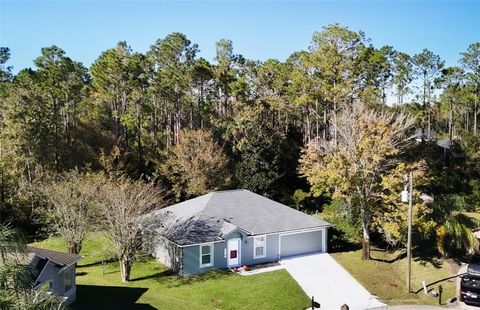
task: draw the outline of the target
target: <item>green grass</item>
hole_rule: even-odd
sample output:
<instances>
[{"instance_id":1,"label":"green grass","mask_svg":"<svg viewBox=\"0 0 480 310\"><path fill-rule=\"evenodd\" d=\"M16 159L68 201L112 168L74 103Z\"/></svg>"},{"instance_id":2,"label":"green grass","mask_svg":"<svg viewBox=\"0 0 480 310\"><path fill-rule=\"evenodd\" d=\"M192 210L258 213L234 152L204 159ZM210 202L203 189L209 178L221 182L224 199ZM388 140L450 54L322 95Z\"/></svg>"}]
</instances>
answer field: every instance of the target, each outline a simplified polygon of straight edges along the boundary
<instances>
[{"instance_id":1,"label":"green grass","mask_svg":"<svg viewBox=\"0 0 480 310\"><path fill-rule=\"evenodd\" d=\"M251 309L304 309L308 307L309 300L302 290L286 271L282 270L245 277L225 271L210 272L203 275L192 277L179 277L169 271L162 265L152 258L145 258L134 264L131 277L132 281L126 284L121 283L120 279L118 263L112 259L113 255L110 244L106 238L100 234L90 234L85 242L81 253L84 257L79 263L77 270L77 301L72 308L77 309ZM36 242L32 245L56 250L65 251L66 247L62 239L57 237L52 237L40 242Z\"/></svg>"},{"instance_id":2,"label":"green grass","mask_svg":"<svg viewBox=\"0 0 480 310\"><path fill-rule=\"evenodd\" d=\"M363 261L361 258L361 249L356 251L333 253L332 256L347 270L371 293L379 297L381 300L390 305L399 304L427 304L438 305L438 299L425 295L423 291L417 294L406 292L406 258L395 259L402 253L398 252L371 251L371 256L377 260ZM422 287L422 281L426 281L427 284L452 275L452 269L450 265L447 261L434 258L419 258L414 255L412 261L412 275L411 290L416 291ZM434 285L433 288L438 291L438 285L441 284L444 290L442 300L444 303L447 299L455 296L455 288L456 284L455 279L442 282Z\"/></svg>"}]
</instances>

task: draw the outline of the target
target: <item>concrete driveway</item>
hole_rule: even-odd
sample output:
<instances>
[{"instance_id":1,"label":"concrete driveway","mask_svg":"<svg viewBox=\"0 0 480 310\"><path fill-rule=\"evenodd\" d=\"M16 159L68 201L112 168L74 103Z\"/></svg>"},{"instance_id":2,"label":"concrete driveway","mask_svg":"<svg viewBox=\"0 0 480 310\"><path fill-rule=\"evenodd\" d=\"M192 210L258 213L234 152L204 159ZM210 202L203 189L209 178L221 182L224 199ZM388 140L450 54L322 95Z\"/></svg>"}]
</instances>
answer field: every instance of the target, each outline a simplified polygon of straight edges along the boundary
<instances>
[{"instance_id":1,"label":"concrete driveway","mask_svg":"<svg viewBox=\"0 0 480 310\"><path fill-rule=\"evenodd\" d=\"M314 296L315 300L321 304L321 309L335 310L339 309L343 304L347 304L350 310L381 309L387 309L388 306L379 301L373 296L359 283L339 264L327 253L314 254L282 259L281 263L302 288L309 297Z\"/></svg>"}]
</instances>

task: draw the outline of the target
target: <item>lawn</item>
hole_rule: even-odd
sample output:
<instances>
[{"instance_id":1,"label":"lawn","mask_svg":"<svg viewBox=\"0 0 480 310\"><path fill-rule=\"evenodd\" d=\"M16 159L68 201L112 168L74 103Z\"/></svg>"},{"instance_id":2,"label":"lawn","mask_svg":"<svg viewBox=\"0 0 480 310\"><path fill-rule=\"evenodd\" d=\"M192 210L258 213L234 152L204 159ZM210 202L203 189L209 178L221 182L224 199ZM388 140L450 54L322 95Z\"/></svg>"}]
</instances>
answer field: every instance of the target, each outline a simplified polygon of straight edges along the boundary
<instances>
[{"instance_id":1,"label":"lawn","mask_svg":"<svg viewBox=\"0 0 480 310\"><path fill-rule=\"evenodd\" d=\"M302 290L286 271L282 270L246 277L224 271L211 272L201 276L181 278L173 274L155 260L147 257L137 262L132 269L132 281L126 284L121 283L120 279L118 263L112 259L113 255L109 242L100 234L90 234L85 242L81 253L84 257L79 263L77 270L77 301L71 308L76 309L306 309L309 305L309 300ZM65 251L66 247L61 238L54 237L31 244L55 250Z\"/></svg>"},{"instance_id":2,"label":"lawn","mask_svg":"<svg viewBox=\"0 0 480 310\"><path fill-rule=\"evenodd\" d=\"M357 250L347 252L333 253L332 256L346 269L371 293L377 296L386 303L391 305L398 304L438 304L438 299L425 295L423 291L417 294L406 292L406 259L401 251L389 252L381 250L372 250L371 255L374 259L369 261L363 261L361 258L361 250ZM448 277L456 273L454 263L450 264L449 261L443 260L422 255L422 258L416 257L413 253L412 266L411 290L416 291L422 288L422 281L426 281L427 284L443 278ZM447 299L455 296L455 279L442 282L434 285L433 288L438 291L438 285L441 284L444 290L442 301L444 303Z\"/></svg>"}]
</instances>

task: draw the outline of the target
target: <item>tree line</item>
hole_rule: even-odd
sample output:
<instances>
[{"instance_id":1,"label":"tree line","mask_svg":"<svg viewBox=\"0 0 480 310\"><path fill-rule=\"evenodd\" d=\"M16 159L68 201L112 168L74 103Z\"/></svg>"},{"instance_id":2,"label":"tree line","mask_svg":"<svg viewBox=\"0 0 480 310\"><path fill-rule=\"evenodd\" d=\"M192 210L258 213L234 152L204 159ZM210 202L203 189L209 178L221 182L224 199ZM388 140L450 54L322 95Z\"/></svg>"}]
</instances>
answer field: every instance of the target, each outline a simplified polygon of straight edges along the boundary
<instances>
[{"instance_id":1,"label":"tree line","mask_svg":"<svg viewBox=\"0 0 480 310\"><path fill-rule=\"evenodd\" d=\"M161 188L165 202L180 201L218 189L245 188L309 212L322 211L344 234L363 237L365 249L364 255L367 259L371 231L378 233L381 239L392 244L402 244L405 228L397 193L403 188L402 174L414 168L416 172L416 231L418 238L436 238L441 249L470 247L471 243L459 245L449 236L446 222L460 224L456 211L480 208L480 144L478 138L478 101L480 97L480 43L473 43L460 55L458 66L446 67L441 57L426 49L412 56L388 46L375 48L363 32L356 32L335 23L315 33L307 49L293 53L284 61L274 60L256 61L234 53L232 41L224 39L217 42L214 63L198 56L199 48L182 33L173 33L153 43L146 53L134 52L126 42L119 42L116 46L101 53L89 68L67 56L66 52L57 46L45 47L34 61L34 68L22 69L15 75L7 64L11 52L5 47L0 49L0 214L1 221L11 221L33 232L49 223L43 211L55 206L61 208L69 205L54 198L63 193L55 188L48 191L49 185L79 173L78 180L91 173L110 180L120 174L125 182L147 182ZM71 192L83 189L74 177L64 194L71 199ZM427 204L419 197L423 194L434 196L434 202ZM77 252L79 244L72 240L71 251ZM107 210L113 203L97 210Z\"/></svg>"}]
</instances>

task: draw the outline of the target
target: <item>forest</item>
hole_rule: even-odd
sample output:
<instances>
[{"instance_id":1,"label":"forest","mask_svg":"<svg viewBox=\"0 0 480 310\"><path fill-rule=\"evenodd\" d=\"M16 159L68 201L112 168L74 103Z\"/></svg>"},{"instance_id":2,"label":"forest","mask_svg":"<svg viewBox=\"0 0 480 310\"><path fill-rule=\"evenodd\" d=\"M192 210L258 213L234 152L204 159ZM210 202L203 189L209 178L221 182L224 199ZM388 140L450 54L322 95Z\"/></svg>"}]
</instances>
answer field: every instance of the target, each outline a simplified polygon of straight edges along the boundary
<instances>
[{"instance_id":1,"label":"forest","mask_svg":"<svg viewBox=\"0 0 480 310\"><path fill-rule=\"evenodd\" d=\"M211 62L198 56L200 48L181 33L172 33L154 42L145 53L136 52L124 41L102 52L90 67L70 58L67 51L53 45L41 49L31 68L24 68L14 74L9 64L10 48L0 48L0 220L22 229L32 236L61 231L56 223L94 199L78 198L87 190L93 197L96 190L91 185L113 177L118 181L109 189L122 188L126 191L137 181L152 184L163 205L195 197L215 190L245 188L311 214L318 214L335 225L332 247L341 239L363 240L367 260L370 239L396 247L405 245L407 205L401 203L399 194L404 188L403 175L411 171L414 175L414 240L432 240L442 255L462 255L478 248L478 242L470 237L468 221L461 212L480 210L480 148L478 116L480 93L480 42L474 42L458 56L458 66L447 67L441 57L428 49L409 55L390 46L374 47L367 35L333 23L314 33L305 49L292 54L284 61L273 59L259 61L234 53L233 43L225 38L216 42L216 58ZM70 251L79 253L79 245L72 241Z\"/></svg>"}]
</instances>

